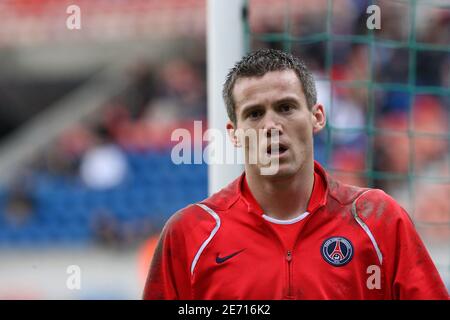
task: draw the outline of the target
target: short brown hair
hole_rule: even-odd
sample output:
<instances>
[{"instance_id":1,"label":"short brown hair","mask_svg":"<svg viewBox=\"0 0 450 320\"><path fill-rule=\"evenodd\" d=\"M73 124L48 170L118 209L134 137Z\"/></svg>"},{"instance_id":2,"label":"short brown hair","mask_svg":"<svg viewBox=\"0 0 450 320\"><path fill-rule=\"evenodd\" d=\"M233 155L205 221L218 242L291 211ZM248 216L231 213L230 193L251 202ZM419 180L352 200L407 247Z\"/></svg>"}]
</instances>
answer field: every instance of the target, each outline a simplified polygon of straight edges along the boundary
<instances>
[{"instance_id":1,"label":"short brown hair","mask_svg":"<svg viewBox=\"0 0 450 320\"><path fill-rule=\"evenodd\" d=\"M293 70L297 74L304 91L308 107L311 109L317 102L317 96L314 79L312 74L301 60L288 53L282 51L271 49L260 49L249 54L241 59L230 71L227 76L223 89L223 98L226 106L229 119L236 124L235 102L233 96L233 89L236 82L239 78L250 77L262 77L267 73L273 71Z\"/></svg>"}]
</instances>

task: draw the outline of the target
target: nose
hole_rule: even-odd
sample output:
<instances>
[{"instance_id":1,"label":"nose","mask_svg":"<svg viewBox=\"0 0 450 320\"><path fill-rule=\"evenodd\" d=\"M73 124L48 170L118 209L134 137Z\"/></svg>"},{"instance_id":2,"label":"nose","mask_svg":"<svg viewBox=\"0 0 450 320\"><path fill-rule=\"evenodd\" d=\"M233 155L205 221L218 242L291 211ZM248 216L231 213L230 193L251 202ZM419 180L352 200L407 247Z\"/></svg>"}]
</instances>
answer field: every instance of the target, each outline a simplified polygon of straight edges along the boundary
<instances>
[{"instance_id":1,"label":"nose","mask_svg":"<svg viewBox=\"0 0 450 320\"><path fill-rule=\"evenodd\" d=\"M268 111L265 116L264 119L263 125L263 129L266 133L266 137L270 137L274 134L281 135L282 133L282 128L279 117L278 117L276 113L272 111Z\"/></svg>"}]
</instances>

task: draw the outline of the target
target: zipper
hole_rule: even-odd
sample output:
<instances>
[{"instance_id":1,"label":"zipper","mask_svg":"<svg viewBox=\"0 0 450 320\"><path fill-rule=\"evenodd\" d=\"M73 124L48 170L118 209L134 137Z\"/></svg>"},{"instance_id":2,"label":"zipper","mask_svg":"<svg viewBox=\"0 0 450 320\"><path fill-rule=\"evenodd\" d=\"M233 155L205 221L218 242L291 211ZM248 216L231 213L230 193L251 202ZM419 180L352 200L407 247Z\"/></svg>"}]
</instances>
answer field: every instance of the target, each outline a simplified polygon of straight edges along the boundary
<instances>
[{"instance_id":1,"label":"zipper","mask_svg":"<svg viewBox=\"0 0 450 320\"><path fill-rule=\"evenodd\" d=\"M289 249L286 253L286 258L288 270L288 297L292 297L292 253Z\"/></svg>"},{"instance_id":2,"label":"zipper","mask_svg":"<svg viewBox=\"0 0 450 320\"><path fill-rule=\"evenodd\" d=\"M264 221L260 224L273 235L277 240L278 244L281 249L285 259L287 267L287 294L286 298L293 299L293 283L292 258L293 260L292 250L286 250L286 249L281 239L278 235L276 231L268 224ZM312 214L321 209L321 206L308 215L305 220L305 226L306 223L312 215ZM296 248L300 238L300 234L298 234L294 242L294 249Z\"/></svg>"},{"instance_id":3,"label":"zipper","mask_svg":"<svg viewBox=\"0 0 450 320\"><path fill-rule=\"evenodd\" d=\"M278 235L276 231L268 224L262 222L262 226L268 230L277 240L277 242L281 250L282 255L284 256L284 260L288 263L286 264L287 268L287 291L286 298L291 298L292 288L292 269L291 265L292 257L292 251L290 250L286 250L286 249L281 239Z\"/></svg>"}]
</instances>

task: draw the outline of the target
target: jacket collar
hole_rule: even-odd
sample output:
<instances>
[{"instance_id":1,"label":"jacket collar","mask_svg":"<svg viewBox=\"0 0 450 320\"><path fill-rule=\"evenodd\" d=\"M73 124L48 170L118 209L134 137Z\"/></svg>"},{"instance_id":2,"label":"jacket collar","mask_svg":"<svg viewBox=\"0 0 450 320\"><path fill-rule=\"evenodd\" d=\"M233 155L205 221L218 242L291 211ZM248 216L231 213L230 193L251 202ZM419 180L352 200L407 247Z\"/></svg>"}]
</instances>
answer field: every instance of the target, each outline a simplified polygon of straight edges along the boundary
<instances>
[{"instance_id":1,"label":"jacket collar","mask_svg":"<svg viewBox=\"0 0 450 320\"><path fill-rule=\"evenodd\" d=\"M317 161L314 161L314 181L313 190L308 204L307 211L311 213L315 211L326 204L328 194L328 190L327 175L325 171ZM247 205L250 212L253 212L261 215L265 212L263 210L254 197L249 188L246 179L244 172L239 179L239 183L235 186L237 189L236 191L241 197Z\"/></svg>"}]
</instances>

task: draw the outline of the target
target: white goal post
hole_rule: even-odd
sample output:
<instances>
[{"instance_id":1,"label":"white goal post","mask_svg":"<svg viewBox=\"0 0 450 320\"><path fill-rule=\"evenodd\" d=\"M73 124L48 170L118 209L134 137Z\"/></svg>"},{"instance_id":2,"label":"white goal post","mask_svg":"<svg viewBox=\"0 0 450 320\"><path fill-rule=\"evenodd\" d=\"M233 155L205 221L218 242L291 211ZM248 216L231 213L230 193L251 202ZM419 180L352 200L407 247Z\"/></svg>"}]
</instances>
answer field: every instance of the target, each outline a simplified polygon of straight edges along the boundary
<instances>
[{"instance_id":1,"label":"white goal post","mask_svg":"<svg viewBox=\"0 0 450 320\"><path fill-rule=\"evenodd\" d=\"M207 65L208 127L225 131L226 123L228 119L222 96L222 89L225 78L229 70L244 54L244 28L242 16L245 4L245 0L207 0ZM225 186L243 172L243 165L236 164L210 164L208 168L208 191L210 195L216 192ZM234 147L228 139L226 139L224 154L235 152ZM240 150L237 156L242 157ZM236 162L242 163L241 160Z\"/></svg>"}]
</instances>

